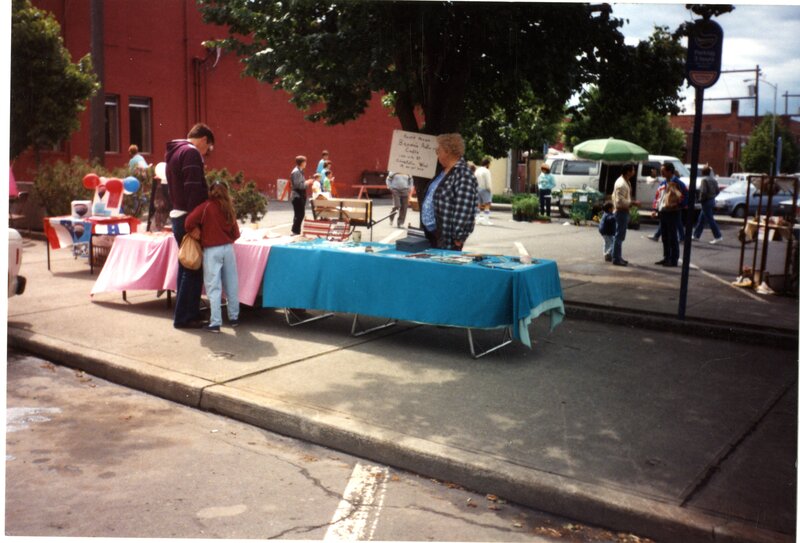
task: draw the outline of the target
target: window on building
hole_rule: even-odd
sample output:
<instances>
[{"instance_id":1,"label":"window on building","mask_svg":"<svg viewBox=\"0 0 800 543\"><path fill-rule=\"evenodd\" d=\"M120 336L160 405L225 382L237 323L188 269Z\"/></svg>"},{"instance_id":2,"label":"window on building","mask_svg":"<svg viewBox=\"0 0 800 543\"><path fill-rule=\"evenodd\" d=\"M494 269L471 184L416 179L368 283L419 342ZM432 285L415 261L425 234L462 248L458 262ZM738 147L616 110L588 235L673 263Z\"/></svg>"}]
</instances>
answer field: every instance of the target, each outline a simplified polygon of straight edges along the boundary
<instances>
[{"instance_id":1,"label":"window on building","mask_svg":"<svg viewBox=\"0 0 800 543\"><path fill-rule=\"evenodd\" d=\"M119 118L119 97L115 95L106 95L105 100L105 153L120 153Z\"/></svg>"},{"instance_id":2,"label":"window on building","mask_svg":"<svg viewBox=\"0 0 800 543\"><path fill-rule=\"evenodd\" d=\"M151 128L151 98L131 97L129 101L130 143L138 146L140 152L147 153L152 153Z\"/></svg>"}]
</instances>

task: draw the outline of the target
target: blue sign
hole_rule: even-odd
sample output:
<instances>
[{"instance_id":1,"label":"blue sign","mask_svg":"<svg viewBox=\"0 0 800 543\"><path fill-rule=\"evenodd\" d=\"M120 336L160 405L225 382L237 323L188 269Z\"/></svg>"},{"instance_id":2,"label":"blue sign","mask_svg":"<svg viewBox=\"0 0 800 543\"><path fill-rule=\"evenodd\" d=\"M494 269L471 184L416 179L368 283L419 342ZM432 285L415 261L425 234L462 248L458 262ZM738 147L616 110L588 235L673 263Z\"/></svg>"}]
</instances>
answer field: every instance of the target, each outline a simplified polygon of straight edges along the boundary
<instances>
[{"instance_id":1,"label":"blue sign","mask_svg":"<svg viewBox=\"0 0 800 543\"><path fill-rule=\"evenodd\" d=\"M687 78L690 84L696 88L707 88L713 86L719 78L721 66L723 35L722 29L716 22L709 20L699 20L694 22L689 38L686 68Z\"/></svg>"}]
</instances>

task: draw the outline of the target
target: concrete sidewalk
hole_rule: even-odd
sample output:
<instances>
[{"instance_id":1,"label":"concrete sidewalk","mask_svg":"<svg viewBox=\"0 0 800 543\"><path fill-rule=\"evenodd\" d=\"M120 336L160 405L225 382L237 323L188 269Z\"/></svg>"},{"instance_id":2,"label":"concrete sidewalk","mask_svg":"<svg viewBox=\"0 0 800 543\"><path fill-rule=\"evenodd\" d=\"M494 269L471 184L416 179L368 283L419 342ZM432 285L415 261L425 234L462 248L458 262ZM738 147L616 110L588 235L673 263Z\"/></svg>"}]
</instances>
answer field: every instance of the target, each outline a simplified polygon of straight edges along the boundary
<instances>
[{"instance_id":1,"label":"concrete sidewalk","mask_svg":"<svg viewBox=\"0 0 800 543\"><path fill-rule=\"evenodd\" d=\"M600 241L595 228L516 223L496 212L493 227L479 227L466 249L510 252L510 239L521 239L533 256L557 259L567 304L567 319L550 334L546 317L532 324L533 350L516 343L477 361L470 358L464 330L404 324L356 339L349 335L352 316L342 315L290 329L277 309L246 309L237 330L223 326L223 334L174 330L165 300L150 292L129 293L126 303L119 294L88 295L94 280L84 259L74 260L67 250L52 252L52 272L47 272L44 242L27 240L23 268L29 284L24 295L9 300L8 344L117 382L192 406L217 412L266 428L578 520L667 541L795 541L797 412L797 299L751 297L727 285L725 258L739 259L734 247L700 247L690 286L690 319L677 321L676 271L651 266L656 244L631 231L625 247L631 267L613 269L597 256ZM273 203L265 225L283 229L291 213L287 205ZM375 241L400 235L383 222L374 232ZM492 341L492 332L478 332L477 340ZM377 200L377 217L387 205Z\"/></svg>"}]
</instances>

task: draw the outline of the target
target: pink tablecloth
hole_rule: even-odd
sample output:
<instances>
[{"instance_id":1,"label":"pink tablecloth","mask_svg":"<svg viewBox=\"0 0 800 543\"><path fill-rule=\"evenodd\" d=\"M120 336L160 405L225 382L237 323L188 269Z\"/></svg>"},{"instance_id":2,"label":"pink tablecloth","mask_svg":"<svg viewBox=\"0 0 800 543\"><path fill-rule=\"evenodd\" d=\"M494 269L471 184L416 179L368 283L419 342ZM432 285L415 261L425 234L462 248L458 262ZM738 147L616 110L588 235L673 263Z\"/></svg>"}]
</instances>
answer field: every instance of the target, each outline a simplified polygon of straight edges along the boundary
<instances>
[{"instance_id":1,"label":"pink tablecloth","mask_svg":"<svg viewBox=\"0 0 800 543\"><path fill-rule=\"evenodd\" d=\"M173 234L148 234L141 233L116 237L106 261L91 292L92 295L102 292L119 292L129 290L175 290L178 266L178 247Z\"/></svg>"},{"instance_id":2,"label":"pink tablecloth","mask_svg":"<svg viewBox=\"0 0 800 543\"><path fill-rule=\"evenodd\" d=\"M132 290L175 290L178 268L177 254L178 247L172 234L133 234L116 238L105 264L91 292L92 295L103 292L118 292ZM263 277L271 245L291 242L291 237L254 240L250 241L238 240L234 245L237 262L240 302L249 305L253 305L263 282Z\"/></svg>"}]
</instances>

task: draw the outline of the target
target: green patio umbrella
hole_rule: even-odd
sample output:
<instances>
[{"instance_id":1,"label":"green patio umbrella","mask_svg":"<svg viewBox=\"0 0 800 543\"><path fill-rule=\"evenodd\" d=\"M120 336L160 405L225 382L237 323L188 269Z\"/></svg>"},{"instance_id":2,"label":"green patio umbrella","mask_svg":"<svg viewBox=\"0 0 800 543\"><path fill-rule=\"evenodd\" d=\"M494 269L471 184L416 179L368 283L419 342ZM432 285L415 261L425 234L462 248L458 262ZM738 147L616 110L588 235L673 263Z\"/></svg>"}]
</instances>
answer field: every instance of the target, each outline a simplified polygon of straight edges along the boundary
<instances>
[{"instance_id":1,"label":"green patio umbrella","mask_svg":"<svg viewBox=\"0 0 800 543\"><path fill-rule=\"evenodd\" d=\"M580 158L609 162L620 162L646 160L649 154L648 151L638 145L625 140L610 138L602 139L588 140L577 145L573 149L573 153Z\"/></svg>"}]
</instances>

